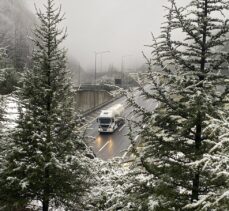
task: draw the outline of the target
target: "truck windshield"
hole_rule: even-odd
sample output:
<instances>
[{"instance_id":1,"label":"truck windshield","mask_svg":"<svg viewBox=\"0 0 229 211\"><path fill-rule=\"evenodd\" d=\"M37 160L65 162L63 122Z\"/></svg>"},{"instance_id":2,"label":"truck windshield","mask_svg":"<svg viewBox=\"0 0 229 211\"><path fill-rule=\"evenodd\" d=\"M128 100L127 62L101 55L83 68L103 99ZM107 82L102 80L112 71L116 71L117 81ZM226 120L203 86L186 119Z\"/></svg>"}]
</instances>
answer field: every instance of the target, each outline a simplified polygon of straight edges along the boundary
<instances>
[{"instance_id":1,"label":"truck windshield","mask_svg":"<svg viewBox=\"0 0 229 211\"><path fill-rule=\"evenodd\" d=\"M101 124L110 124L111 122L111 118L99 118L100 125Z\"/></svg>"}]
</instances>

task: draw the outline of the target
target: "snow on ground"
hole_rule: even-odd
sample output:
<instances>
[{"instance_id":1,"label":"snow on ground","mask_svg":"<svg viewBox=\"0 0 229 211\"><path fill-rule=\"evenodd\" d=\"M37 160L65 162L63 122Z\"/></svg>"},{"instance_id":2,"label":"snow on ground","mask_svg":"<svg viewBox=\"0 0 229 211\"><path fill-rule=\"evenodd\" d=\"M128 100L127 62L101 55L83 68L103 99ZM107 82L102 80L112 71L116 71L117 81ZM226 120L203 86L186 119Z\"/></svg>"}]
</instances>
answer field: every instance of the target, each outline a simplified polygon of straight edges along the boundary
<instances>
[{"instance_id":1,"label":"snow on ground","mask_svg":"<svg viewBox=\"0 0 229 211\"><path fill-rule=\"evenodd\" d=\"M34 201L36 200L32 201L31 203L27 208L35 210L42 210L42 203L39 201ZM49 210L52 211L65 211L65 209L63 208L57 208L49 207Z\"/></svg>"},{"instance_id":2,"label":"snow on ground","mask_svg":"<svg viewBox=\"0 0 229 211\"><path fill-rule=\"evenodd\" d=\"M15 127L16 126L16 122L15 121L17 120L18 116L18 110L17 101L15 97L12 97L11 95L6 97L5 96L4 103L5 111L4 118L6 121L6 125L5 125L7 129L11 129Z\"/></svg>"}]
</instances>

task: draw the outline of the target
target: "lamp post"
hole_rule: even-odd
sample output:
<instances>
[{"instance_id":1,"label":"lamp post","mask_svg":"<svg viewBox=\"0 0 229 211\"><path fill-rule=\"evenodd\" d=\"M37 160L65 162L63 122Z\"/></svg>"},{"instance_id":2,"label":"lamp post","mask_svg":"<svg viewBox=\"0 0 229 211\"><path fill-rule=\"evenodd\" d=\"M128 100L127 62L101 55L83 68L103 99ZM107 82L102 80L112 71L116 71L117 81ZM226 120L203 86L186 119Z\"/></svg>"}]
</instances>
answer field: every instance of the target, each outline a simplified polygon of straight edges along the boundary
<instances>
[{"instance_id":1,"label":"lamp post","mask_svg":"<svg viewBox=\"0 0 229 211\"><path fill-rule=\"evenodd\" d=\"M102 56L102 54L109 53L111 52L109 51L103 51L99 52L95 52L95 67L94 80L95 86L97 82L97 56L100 55Z\"/></svg>"},{"instance_id":2,"label":"lamp post","mask_svg":"<svg viewBox=\"0 0 229 211\"><path fill-rule=\"evenodd\" d=\"M81 81L81 67L79 63L78 68L78 72L79 70L78 75L78 83L80 87Z\"/></svg>"},{"instance_id":3,"label":"lamp post","mask_svg":"<svg viewBox=\"0 0 229 211\"><path fill-rule=\"evenodd\" d=\"M95 87L94 94L94 109L96 106L96 94L95 89L96 91L97 77L97 56L100 55L102 56L102 54L109 53L111 52L109 51L102 51L100 52L95 52L95 65L94 80Z\"/></svg>"},{"instance_id":4,"label":"lamp post","mask_svg":"<svg viewBox=\"0 0 229 211\"><path fill-rule=\"evenodd\" d=\"M124 63L125 58L133 56L131 55L123 55L122 58L121 66L122 80L123 81L122 84L124 84L124 69L125 61Z\"/></svg>"}]
</instances>

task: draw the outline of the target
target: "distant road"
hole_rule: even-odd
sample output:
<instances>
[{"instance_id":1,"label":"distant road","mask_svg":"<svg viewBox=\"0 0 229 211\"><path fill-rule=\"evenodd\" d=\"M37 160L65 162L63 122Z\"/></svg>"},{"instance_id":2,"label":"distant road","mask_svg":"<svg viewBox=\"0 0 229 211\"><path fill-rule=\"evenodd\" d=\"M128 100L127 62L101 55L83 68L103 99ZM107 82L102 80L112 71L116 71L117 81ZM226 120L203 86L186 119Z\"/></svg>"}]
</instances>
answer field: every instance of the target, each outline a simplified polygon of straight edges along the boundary
<instances>
[{"instance_id":1,"label":"distant road","mask_svg":"<svg viewBox=\"0 0 229 211\"><path fill-rule=\"evenodd\" d=\"M87 121L89 122L88 127L86 130L86 136L90 138L89 144L96 155L98 157L104 160L112 159L113 158L117 156L122 157L123 155L124 157L127 150L131 143L128 136L127 135L129 131L128 122L129 121L125 121L125 124L118 128L114 133L109 134L99 134L98 129L98 125L96 121L96 119L102 110L106 109L110 107L115 104L120 103L125 107L124 115L125 119L131 120L132 119L136 120L140 117L136 117L133 113L133 108L127 106L127 102L125 97L121 97L121 98L109 104L88 116L87 117ZM140 96L136 92L136 100L141 106L148 107L152 111L155 107L156 103L151 103L151 104L148 102L143 100L141 96ZM139 137L136 135L133 136L136 140Z\"/></svg>"}]
</instances>

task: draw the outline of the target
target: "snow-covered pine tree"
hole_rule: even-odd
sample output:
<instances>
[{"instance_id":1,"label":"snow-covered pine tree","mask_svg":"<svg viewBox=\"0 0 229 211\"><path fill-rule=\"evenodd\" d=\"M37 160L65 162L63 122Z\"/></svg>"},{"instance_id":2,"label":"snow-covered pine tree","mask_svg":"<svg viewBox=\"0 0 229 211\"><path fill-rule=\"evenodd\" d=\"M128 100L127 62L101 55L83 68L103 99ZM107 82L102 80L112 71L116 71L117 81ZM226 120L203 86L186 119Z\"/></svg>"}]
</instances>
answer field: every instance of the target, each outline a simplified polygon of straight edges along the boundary
<instances>
[{"instance_id":1,"label":"snow-covered pine tree","mask_svg":"<svg viewBox=\"0 0 229 211\"><path fill-rule=\"evenodd\" d=\"M93 160L94 165L92 166L93 170L93 176L94 180L93 184L88 192L85 196L83 202L84 205L82 210L94 211L111 210L116 210L124 208L123 202L122 202L125 197L124 191L126 186L128 186L128 174L127 176L128 169L123 168L122 163L121 165L122 159L120 158L115 158L111 160L107 161L103 161L97 158Z\"/></svg>"},{"instance_id":2,"label":"snow-covered pine tree","mask_svg":"<svg viewBox=\"0 0 229 211\"><path fill-rule=\"evenodd\" d=\"M94 159L95 165L93 168L93 172L95 180L84 200L84 205L83 210L94 211L106 211L121 210L125 211L136 210L152 210L152 207L155 205L155 201L152 195L148 198L145 197L145 192L141 195L139 192L139 184L142 184L143 190L147 187L146 184L153 176L148 174L139 166L135 168L129 168L129 163L123 163L123 158L114 158L114 159L104 162L98 159ZM143 206L147 200L148 206ZM138 185L136 189L136 184Z\"/></svg>"},{"instance_id":3,"label":"snow-covered pine tree","mask_svg":"<svg viewBox=\"0 0 229 211\"><path fill-rule=\"evenodd\" d=\"M1 83L4 79L4 68L5 70L4 65L4 49L0 49L0 81ZM3 100L1 94L0 95L0 121L1 123L3 119L3 115L2 100ZM0 128L1 130L1 126Z\"/></svg>"},{"instance_id":4,"label":"snow-covered pine tree","mask_svg":"<svg viewBox=\"0 0 229 211\"><path fill-rule=\"evenodd\" d=\"M74 119L73 96L69 74L66 68L66 51L61 48L62 43L66 36L66 32L57 28L63 19L60 8L56 10L54 0L47 0L47 4L44 12L37 10L37 15L40 21L40 25L34 30L34 40L35 48L33 54L33 69L25 71L22 82L23 84L22 88L18 90L19 119L13 137L14 142L12 147L8 154L7 163L0 176L1 189L0 192L0 204L6 204L5 211L7 207L27 206L31 201L36 200L42 202L42 211L48 211L50 206L67 206L74 203L75 208L80 202L80 198L85 190L89 173L87 165L87 160L84 155L86 145L79 139Z\"/></svg>"},{"instance_id":5,"label":"snow-covered pine tree","mask_svg":"<svg viewBox=\"0 0 229 211\"><path fill-rule=\"evenodd\" d=\"M7 51L6 48L0 48L0 169L2 169L1 166L4 161L4 159L5 151L7 147L6 138L8 133L6 129L6 124L8 120L6 118L6 103L7 96L5 90L6 92L7 80L8 80L7 76L9 72L13 72L14 70L7 55Z\"/></svg>"},{"instance_id":6,"label":"snow-covered pine tree","mask_svg":"<svg viewBox=\"0 0 229 211\"><path fill-rule=\"evenodd\" d=\"M2 156L3 148L1 147L3 143L2 144L3 140L3 127L4 123L3 119L4 115L4 108L3 97L0 93L0 167L1 169L2 159L3 159ZM4 49L0 49L0 84L4 79L4 74L5 70L4 63L4 57L5 51Z\"/></svg>"},{"instance_id":7,"label":"snow-covered pine tree","mask_svg":"<svg viewBox=\"0 0 229 211\"><path fill-rule=\"evenodd\" d=\"M222 138L226 132L220 126L221 113L227 109L229 85L228 75L222 73L228 72L228 64L229 54L220 50L228 40L227 35L229 31L229 21L226 17L229 7L229 2L224 0L190 0L187 6L178 7L175 0L168 0L172 7L166 7L168 12L159 38L153 38L152 51L152 58L147 60L150 68L147 74L141 76L139 82L143 82L141 88L142 94L147 99L156 99L159 106L151 113L135 102L133 98L129 98L129 103L135 107L135 112L142 116L142 121L137 125L142 129L140 149L136 146L135 153L139 156L141 165L149 175L153 175L152 179L146 181L146 185L134 183L135 193L137 185L139 185L139 197L149 197L153 194L157 199L157 207L152 210L229 210L229 193L228 195L229 183L228 154L229 146ZM209 117L216 119L215 124L211 124ZM182 40L177 38L177 32L181 34Z\"/></svg>"}]
</instances>

